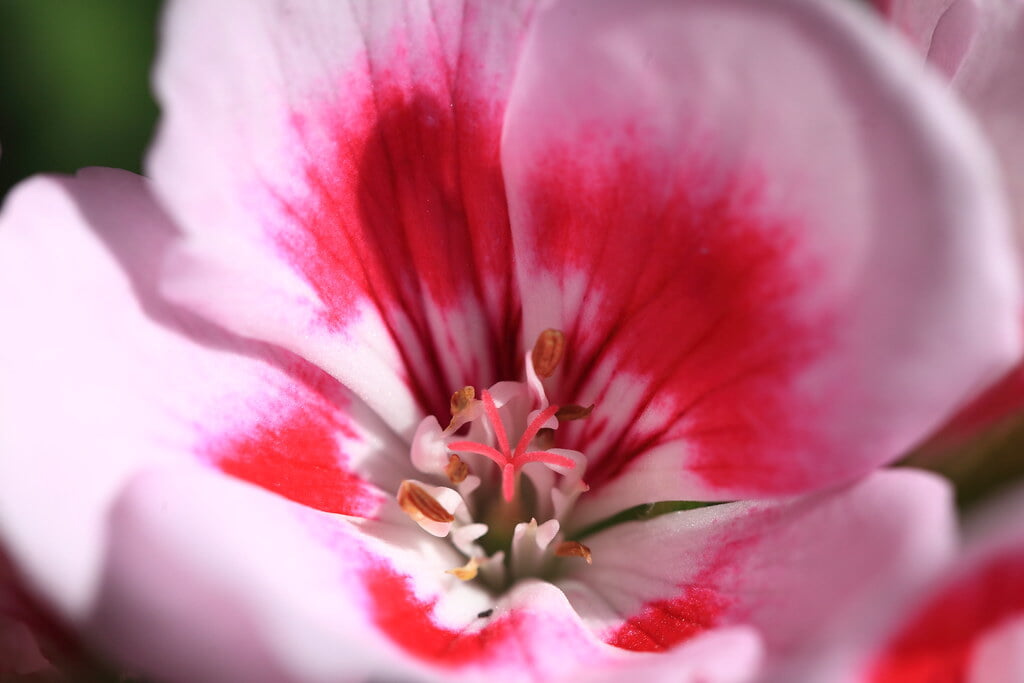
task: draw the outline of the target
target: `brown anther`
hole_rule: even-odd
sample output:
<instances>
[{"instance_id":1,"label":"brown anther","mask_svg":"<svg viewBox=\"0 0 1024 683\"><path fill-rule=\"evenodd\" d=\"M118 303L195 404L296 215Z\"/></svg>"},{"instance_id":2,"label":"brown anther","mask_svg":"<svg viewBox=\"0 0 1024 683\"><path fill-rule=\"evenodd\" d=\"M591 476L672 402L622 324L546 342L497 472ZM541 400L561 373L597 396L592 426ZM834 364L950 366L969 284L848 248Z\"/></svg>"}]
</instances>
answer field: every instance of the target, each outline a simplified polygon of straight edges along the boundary
<instances>
[{"instance_id":1,"label":"brown anther","mask_svg":"<svg viewBox=\"0 0 1024 683\"><path fill-rule=\"evenodd\" d=\"M415 521L425 520L444 523L452 522L455 518L432 496L422 487L412 481L406 480L401 483L397 496L397 500L401 508Z\"/></svg>"},{"instance_id":2,"label":"brown anther","mask_svg":"<svg viewBox=\"0 0 1024 683\"><path fill-rule=\"evenodd\" d=\"M588 417L592 412L594 408L593 404L586 406L582 406L573 404L560 406L556 414L556 418L560 421L568 421L582 419Z\"/></svg>"},{"instance_id":3,"label":"brown anther","mask_svg":"<svg viewBox=\"0 0 1024 683\"><path fill-rule=\"evenodd\" d=\"M444 470L451 483L456 484L462 483L469 474L469 469L465 462L463 462L459 456L455 454L450 454L448 464Z\"/></svg>"},{"instance_id":4,"label":"brown anther","mask_svg":"<svg viewBox=\"0 0 1024 683\"><path fill-rule=\"evenodd\" d=\"M463 581L469 581L473 579L477 576L479 564L479 560L476 558L472 558L462 567L446 570L446 573L451 574Z\"/></svg>"},{"instance_id":5,"label":"brown anther","mask_svg":"<svg viewBox=\"0 0 1024 683\"><path fill-rule=\"evenodd\" d=\"M554 372L563 357L565 342L565 336L560 330L548 329L540 333L532 350L531 359L534 369L538 377L542 379L550 377Z\"/></svg>"},{"instance_id":6,"label":"brown anther","mask_svg":"<svg viewBox=\"0 0 1024 683\"><path fill-rule=\"evenodd\" d=\"M590 549L583 544L576 541L564 541L554 550L554 555L560 557L579 557L584 559L587 564L592 564L592 555Z\"/></svg>"},{"instance_id":7,"label":"brown anther","mask_svg":"<svg viewBox=\"0 0 1024 683\"><path fill-rule=\"evenodd\" d=\"M450 406L451 414L454 416L460 413L468 407L470 403L475 397L475 389L471 386L466 386L461 389L453 393L450 400Z\"/></svg>"},{"instance_id":8,"label":"brown anther","mask_svg":"<svg viewBox=\"0 0 1024 683\"><path fill-rule=\"evenodd\" d=\"M453 393L450 400L450 409L452 417L448 425L445 430L447 432L453 432L468 421L464 414L470 406L475 396L475 389L471 386L466 386L461 389Z\"/></svg>"}]
</instances>

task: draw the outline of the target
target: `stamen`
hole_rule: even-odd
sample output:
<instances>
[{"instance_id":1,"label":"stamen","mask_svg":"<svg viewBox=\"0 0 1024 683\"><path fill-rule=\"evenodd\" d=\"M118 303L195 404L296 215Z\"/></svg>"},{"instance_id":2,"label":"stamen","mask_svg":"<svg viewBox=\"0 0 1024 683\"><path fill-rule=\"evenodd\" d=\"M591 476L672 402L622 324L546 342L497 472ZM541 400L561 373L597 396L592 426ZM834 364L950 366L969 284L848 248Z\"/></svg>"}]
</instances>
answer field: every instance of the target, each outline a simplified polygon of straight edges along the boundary
<instances>
[{"instance_id":1,"label":"stamen","mask_svg":"<svg viewBox=\"0 0 1024 683\"><path fill-rule=\"evenodd\" d=\"M456 484L462 483L469 474L469 467L463 462L459 456L453 453L449 457L449 462L445 469L445 472L451 483Z\"/></svg>"},{"instance_id":2,"label":"stamen","mask_svg":"<svg viewBox=\"0 0 1024 683\"><path fill-rule=\"evenodd\" d=\"M556 414L556 418L560 421L569 421L581 419L588 417L592 412L594 408L593 404L588 406L572 405L564 405L560 407Z\"/></svg>"},{"instance_id":3,"label":"stamen","mask_svg":"<svg viewBox=\"0 0 1024 683\"><path fill-rule=\"evenodd\" d=\"M461 389L453 393L450 400L450 411L453 416L458 414L464 410L475 397L475 389L471 386L466 386Z\"/></svg>"},{"instance_id":4,"label":"stamen","mask_svg":"<svg viewBox=\"0 0 1024 683\"><path fill-rule=\"evenodd\" d=\"M583 544L576 541L565 541L558 546L554 551L554 555L558 557L579 557L584 559L587 564L592 564L592 555L590 549Z\"/></svg>"},{"instance_id":5,"label":"stamen","mask_svg":"<svg viewBox=\"0 0 1024 683\"><path fill-rule=\"evenodd\" d=\"M461 389L453 393L450 400L450 409L452 417L445 431L450 433L455 431L467 421L473 418L467 412L471 405L475 396L475 389L471 386L466 386Z\"/></svg>"},{"instance_id":6,"label":"stamen","mask_svg":"<svg viewBox=\"0 0 1024 683\"><path fill-rule=\"evenodd\" d=\"M531 359L535 372L539 378L544 379L552 375L563 357L565 342L564 334L560 330L548 329L540 333L532 350Z\"/></svg>"},{"instance_id":7,"label":"stamen","mask_svg":"<svg viewBox=\"0 0 1024 683\"><path fill-rule=\"evenodd\" d=\"M446 573L451 574L463 581L469 581L473 579L477 576L478 570L480 563L477 558L471 558L464 566L447 570Z\"/></svg>"},{"instance_id":8,"label":"stamen","mask_svg":"<svg viewBox=\"0 0 1024 683\"><path fill-rule=\"evenodd\" d=\"M435 522L446 523L453 522L455 518L432 496L419 485L406 479L401 484L397 496L397 500L401 508L415 521L427 520Z\"/></svg>"}]
</instances>

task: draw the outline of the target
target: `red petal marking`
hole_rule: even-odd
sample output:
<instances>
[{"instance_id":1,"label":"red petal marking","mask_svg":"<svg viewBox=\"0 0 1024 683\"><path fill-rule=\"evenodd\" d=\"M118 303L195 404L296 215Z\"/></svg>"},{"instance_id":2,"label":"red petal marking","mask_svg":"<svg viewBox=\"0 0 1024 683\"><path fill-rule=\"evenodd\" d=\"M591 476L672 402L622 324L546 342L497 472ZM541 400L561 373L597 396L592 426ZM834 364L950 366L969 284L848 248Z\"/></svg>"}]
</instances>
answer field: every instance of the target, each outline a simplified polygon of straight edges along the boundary
<instances>
[{"instance_id":1,"label":"red petal marking","mask_svg":"<svg viewBox=\"0 0 1024 683\"><path fill-rule=\"evenodd\" d=\"M717 593L703 587L688 587L682 595L673 599L653 602L646 605L639 614L628 619L614 632L606 637L606 642L617 647L635 651L654 652L666 650L718 624L719 618L727 604Z\"/></svg>"},{"instance_id":2,"label":"red petal marking","mask_svg":"<svg viewBox=\"0 0 1024 683\"><path fill-rule=\"evenodd\" d=\"M801 255L785 220L766 215L758 181L734 179L718 196L694 196L691 189L708 186L698 170L650 170L641 156L642 143L633 150L616 150L608 163L579 158L584 145L552 150L523 185L531 215L521 238L527 252L535 255L541 268L564 280L587 278L581 309L588 313L565 321L567 353L553 400L560 403L584 400L598 404L590 420L565 426L569 436L564 445L588 454L588 478L595 487L616 477L641 453L667 440L684 439L693 455L692 469L713 486L755 486L762 491L788 491L820 478L831 454L819 450L807 425L815 425L821 406L801 402L793 386L798 373L830 343L831 322L827 312L814 313L796 294L815 291L816 268ZM603 360L615 361L615 374L634 376L644 398L626 407L609 382L597 391L586 386ZM623 430L613 433L604 412L626 410ZM640 419L654 405L667 414L657 422ZM794 467L794 457L806 460Z\"/></svg>"},{"instance_id":3,"label":"red petal marking","mask_svg":"<svg viewBox=\"0 0 1024 683\"><path fill-rule=\"evenodd\" d=\"M991 559L980 568L947 588L921 610L893 641L876 663L869 679L872 683L907 683L941 681L953 682L966 680L967 671L975 646L984 635L1007 621L1024 615L1024 550L1016 550Z\"/></svg>"},{"instance_id":4,"label":"red petal marking","mask_svg":"<svg viewBox=\"0 0 1024 683\"><path fill-rule=\"evenodd\" d=\"M251 401L244 403L243 410L253 410L248 427L229 433L214 436L203 450L215 465L225 473L265 488L297 502L322 511L372 518L384 498L376 489L346 468L347 458L339 442L342 437L356 441L359 435L348 425L344 411L347 404L333 385L335 380L324 375L315 380L327 385L323 390L335 394L331 396L312 387L291 386L282 394L258 403Z\"/></svg>"},{"instance_id":5,"label":"red petal marking","mask_svg":"<svg viewBox=\"0 0 1024 683\"><path fill-rule=\"evenodd\" d=\"M388 568L379 567L366 572L364 576L373 607L373 617L378 627L393 639L395 643L410 654L438 665L455 667L477 662L514 656L520 649L518 633L523 626L523 617L517 613L510 613L488 623L479 631L460 631L438 626L431 617L436 601L427 602L420 600L414 595L407 578Z\"/></svg>"},{"instance_id":6,"label":"red petal marking","mask_svg":"<svg viewBox=\"0 0 1024 683\"><path fill-rule=\"evenodd\" d=\"M298 113L291 118L297 143L312 156L304 172L309 196L299 201L281 196L282 218L271 229L284 256L315 290L322 301L321 322L331 330L343 331L365 302L379 311L405 361L409 386L428 414L444 415L451 383L444 370L454 370L461 376L456 385L478 383L486 385L518 374L520 305L512 264L512 247L498 149L503 101L470 96L464 85L452 92L430 90L442 84L426 84L422 90L409 91L391 81L401 81L402 56L377 64L368 58L373 86L366 85L366 74L353 74L333 90L344 93L344 99L326 103L312 126ZM452 357L450 339L432 331L429 314L439 307L450 316L471 315L484 339L474 357ZM329 132L330 144L317 143L320 127ZM463 310L468 300L480 310Z\"/></svg>"}]
</instances>

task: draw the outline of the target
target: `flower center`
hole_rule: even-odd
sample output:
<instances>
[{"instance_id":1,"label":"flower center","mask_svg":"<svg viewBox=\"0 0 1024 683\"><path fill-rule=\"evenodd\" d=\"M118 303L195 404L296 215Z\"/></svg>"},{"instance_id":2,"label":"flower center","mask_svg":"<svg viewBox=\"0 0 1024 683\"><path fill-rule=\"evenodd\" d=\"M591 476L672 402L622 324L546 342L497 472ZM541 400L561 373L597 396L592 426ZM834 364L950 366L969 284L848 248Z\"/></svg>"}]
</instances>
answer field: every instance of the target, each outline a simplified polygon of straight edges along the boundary
<instances>
[{"instance_id":1,"label":"flower center","mask_svg":"<svg viewBox=\"0 0 1024 683\"><path fill-rule=\"evenodd\" d=\"M448 572L463 580L479 579L496 591L525 576L546 576L557 569L559 558L580 558L590 563L590 551L582 543L564 540L559 527L580 494L589 489L582 479L587 460L580 452L554 447L559 422L587 417L593 407L549 405L542 382L555 372L564 352L564 335L558 330L545 330L525 360L525 381L504 381L482 390L479 400L473 387L465 387L451 395L451 421L443 431L436 417L426 417L418 427L411 448L412 464L426 475L423 480L404 480L396 496L401 507L427 533L448 539L467 561Z\"/></svg>"}]
</instances>

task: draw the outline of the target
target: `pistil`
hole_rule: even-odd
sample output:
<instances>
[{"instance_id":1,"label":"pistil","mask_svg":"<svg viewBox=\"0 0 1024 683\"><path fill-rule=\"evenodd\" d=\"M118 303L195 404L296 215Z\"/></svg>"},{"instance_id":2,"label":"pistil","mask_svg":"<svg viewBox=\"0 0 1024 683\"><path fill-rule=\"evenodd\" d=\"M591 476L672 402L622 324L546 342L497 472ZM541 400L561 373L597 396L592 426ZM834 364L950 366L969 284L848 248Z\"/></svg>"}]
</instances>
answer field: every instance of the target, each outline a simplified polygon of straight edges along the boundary
<instances>
[{"instance_id":1,"label":"pistil","mask_svg":"<svg viewBox=\"0 0 1024 683\"><path fill-rule=\"evenodd\" d=\"M571 469L575 467L575 462L567 457L545 451L527 451L528 447L539 431L559 410L558 406L549 406L543 410L530 422L513 451L510 447L508 437L493 399L488 390L482 390L482 401L485 414L492 426L499 449L480 443L469 441L457 441L449 444L449 449L482 455L492 460L501 468L502 494L506 502L511 502L515 494L515 476L524 465L534 461Z\"/></svg>"}]
</instances>

